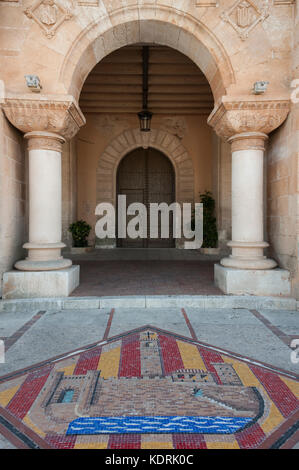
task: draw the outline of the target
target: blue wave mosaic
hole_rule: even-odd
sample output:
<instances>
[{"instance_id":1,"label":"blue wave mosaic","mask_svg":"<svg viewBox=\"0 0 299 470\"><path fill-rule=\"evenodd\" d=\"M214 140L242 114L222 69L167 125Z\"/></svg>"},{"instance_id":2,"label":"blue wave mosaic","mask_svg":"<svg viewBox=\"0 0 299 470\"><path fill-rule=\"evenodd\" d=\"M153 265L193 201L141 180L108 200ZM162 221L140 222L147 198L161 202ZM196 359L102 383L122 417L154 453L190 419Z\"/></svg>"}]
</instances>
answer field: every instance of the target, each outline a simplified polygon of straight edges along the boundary
<instances>
[{"instance_id":1,"label":"blue wave mosaic","mask_svg":"<svg viewBox=\"0 0 299 470\"><path fill-rule=\"evenodd\" d=\"M161 433L165 434L180 433L228 434L231 434L239 431L252 422L254 418L238 417L203 417L171 416L138 417L131 416L127 417L85 417L76 419L69 424L67 435L87 435L110 434L156 434Z\"/></svg>"}]
</instances>

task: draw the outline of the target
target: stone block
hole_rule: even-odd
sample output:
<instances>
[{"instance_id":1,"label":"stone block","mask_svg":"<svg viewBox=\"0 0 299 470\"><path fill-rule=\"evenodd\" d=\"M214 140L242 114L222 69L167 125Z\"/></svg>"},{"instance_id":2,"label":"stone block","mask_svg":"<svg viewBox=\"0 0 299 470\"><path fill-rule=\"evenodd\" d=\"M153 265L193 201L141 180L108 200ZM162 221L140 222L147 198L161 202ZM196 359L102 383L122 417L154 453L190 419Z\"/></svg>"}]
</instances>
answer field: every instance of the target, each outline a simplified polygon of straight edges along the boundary
<instances>
[{"instance_id":1,"label":"stone block","mask_svg":"<svg viewBox=\"0 0 299 470\"><path fill-rule=\"evenodd\" d=\"M100 303L100 299L96 297L92 298L88 297L84 298L78 298L75 297L68 299L63 302L63 310L78 310L95 309L99 309Z\"/></svg>"},{"instance_id":2,"label":"stone block","mask_svg":"<svg viewBox=\"0 0 299 470\"><path fill-rule=\"evenodd\" d=\"M100 300L100 307L101 309L106 308L145 308L145 297L143 296L119 296L117 297L101 297Z\"/></svg>"},{"instance_id":3,"label":"stone block","mask_svg":"<svg viewBox=\"0 0 299 470\"><path fill-rule=\"evenodd\" d=\"M15 299L38 298L68 297L73 290L79 285L80 267L78 266L71 266L70 268L62 270L54 271L32 272L10 271L4 274L3 279L3 299Z\"/></svg>"},{"instance_id":4,"label":"stone block","mask_svg":"<svg viewBox=\"0 0 299 470\"><path fill-rule=\"evenodd\" d=\"M226 294L241 295L270 296L279 296L286 297L291 295L291 284L289 271L281 269L263 270L248 270L228 268L224 267L219 264L215 264L214 273L215 284Z\"/></svg>"},{"instance_id":5,"label":"stone block","mask_svg":"<svg viewBox=\"0 0 299 470\"><path fill-rule=\"evenodd\" d=\"M168 296L146 296L146 308L182 308L186 307L191 308L200 308L204 309L205 307L206 296L187 295L173 296Z\"/></svg>"}]
</instances>

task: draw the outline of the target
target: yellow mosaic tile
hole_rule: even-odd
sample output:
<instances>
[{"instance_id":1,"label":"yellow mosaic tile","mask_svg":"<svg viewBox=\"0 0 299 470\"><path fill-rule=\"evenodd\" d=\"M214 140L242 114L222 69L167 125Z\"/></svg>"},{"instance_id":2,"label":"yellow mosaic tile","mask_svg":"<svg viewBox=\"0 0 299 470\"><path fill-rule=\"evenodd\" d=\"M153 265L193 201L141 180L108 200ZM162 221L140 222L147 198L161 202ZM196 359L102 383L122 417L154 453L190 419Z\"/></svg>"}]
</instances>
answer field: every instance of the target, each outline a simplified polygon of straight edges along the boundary
<instances>
[{"instance_id":1,"label":"yellow mosaic tile","mask_svg":"<svg viewBox=\"0 0 299 470\"><path fill-rule=\"evenodd\" d=\"M110 377L117 377L118 375L120 357L121 351L121 349L122 348L118 347L106 352L102 352L99 361L98 366L98 370L101 370L101 376L105 379L109 378Z\"/></svg>"},{"instance_id":2,"label":"yellow mosaic tile","mask_svg":"<svg viewBox=\"0 0 299 470\"><path fill-rule=\"evenodd\" d=\"M185 369L197 369L206 370L206 367L196 346L191 344L180 341L177 341L178 346L184 365Z\"/></svg>"},{"instance_id":3,"label":"yellow mosaic tile","mask_svg":"<svg viewBox=\"0 0 299 470\"><path fill-rule=\"evenodd\" d=\"M21 384L18 385L12 388L10 388L1 392L0 393L0 404L2 407L6 407L10 401L14 396L17 392L20 387Z\"/></svg>"}]
</instances>

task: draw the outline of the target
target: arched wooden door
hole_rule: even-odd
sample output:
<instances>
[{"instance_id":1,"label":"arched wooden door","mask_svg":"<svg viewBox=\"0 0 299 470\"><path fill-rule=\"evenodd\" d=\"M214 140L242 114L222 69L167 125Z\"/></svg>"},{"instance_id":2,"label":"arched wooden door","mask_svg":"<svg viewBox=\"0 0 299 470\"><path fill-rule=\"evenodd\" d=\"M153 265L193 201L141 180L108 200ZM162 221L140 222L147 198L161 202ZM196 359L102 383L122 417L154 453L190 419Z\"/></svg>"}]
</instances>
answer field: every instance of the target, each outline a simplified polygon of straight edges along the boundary
<instances>
[{"instance_id":1,"label":"arched wooden door","mask_svg":"<svg viewBox=\"0 0 299 470\"><path fill-rule=\"evenodd\" d=\"M175 202L175 176L174 169L169 159L161 152L155 149L151 148L146 149L138 148L124 157L119 166L117 176L117 195L126 195L127 199L127 206L132 203L139 202L143 203L148 208L148 237L145 239L138 239L134 240L129 238L123 239L118 239L118 246L126 248L167 248L175 246L172 228L172 220L170 220L170 237L167 239L150 239L149 234L149 207L150 203L160 203L165 202L168 204Z\"/></svg>"}]
</instances>

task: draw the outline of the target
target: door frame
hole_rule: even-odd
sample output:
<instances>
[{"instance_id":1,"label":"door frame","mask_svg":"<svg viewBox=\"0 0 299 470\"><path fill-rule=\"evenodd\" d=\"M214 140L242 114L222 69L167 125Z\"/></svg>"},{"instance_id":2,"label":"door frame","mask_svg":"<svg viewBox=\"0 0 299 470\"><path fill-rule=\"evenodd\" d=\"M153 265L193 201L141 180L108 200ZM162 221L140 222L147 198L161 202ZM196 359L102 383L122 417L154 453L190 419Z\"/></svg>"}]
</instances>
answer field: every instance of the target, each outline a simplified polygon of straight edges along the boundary
<instances>
[{"instance_id":1,"label":"door frame","mask_svg":"<svg viewBox=\"0 0 299 470\"><path fill-rule=\"evenodd\" d=\"M195 178L193 161L189 153L178 137L165 130L154 128L149 133L141 133L139 128L134 128L126 130L116 137L112 139L99 158L97 167L96 180L96 205L104 202L109 203L116 207L117 185L117 172L120 161L129 153L137 148L141 147L145 148L150 147L160 151L168 157L174 167L175 175L175 192L176 202L181 203L194 203L195 198L194 189L195 184L194 179ZM105 241L96 239L96 248L116 248L116 240ZM183 248L184 244L184 239L176 239L176 248Z\"/></svg>"}]
</instances>

